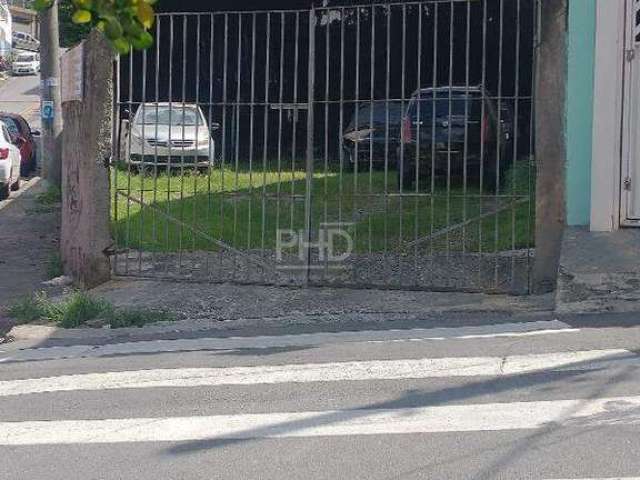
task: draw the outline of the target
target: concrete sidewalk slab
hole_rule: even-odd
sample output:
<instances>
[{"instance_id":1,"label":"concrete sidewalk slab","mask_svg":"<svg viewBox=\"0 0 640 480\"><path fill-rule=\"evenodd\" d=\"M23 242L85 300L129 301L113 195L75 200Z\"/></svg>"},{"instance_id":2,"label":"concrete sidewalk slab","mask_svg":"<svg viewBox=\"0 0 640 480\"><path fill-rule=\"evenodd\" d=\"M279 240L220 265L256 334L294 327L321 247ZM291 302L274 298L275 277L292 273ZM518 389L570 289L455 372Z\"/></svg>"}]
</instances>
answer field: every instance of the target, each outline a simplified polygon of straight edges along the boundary
<instances>
[{"instance_id":1,"label":"concrete sidewalk slab","mask_svg":"<svg viewBox=\"0 0 640 480\"><path fill-rule=\"evenodd\" d=\"M570 227L565 232L562 249L561 262L561 269L556 298L556 311L562 313L621 312L640 311L640 229L623 229L613 232L592 232L580 227Z\"/></svg>"}]
</instances>

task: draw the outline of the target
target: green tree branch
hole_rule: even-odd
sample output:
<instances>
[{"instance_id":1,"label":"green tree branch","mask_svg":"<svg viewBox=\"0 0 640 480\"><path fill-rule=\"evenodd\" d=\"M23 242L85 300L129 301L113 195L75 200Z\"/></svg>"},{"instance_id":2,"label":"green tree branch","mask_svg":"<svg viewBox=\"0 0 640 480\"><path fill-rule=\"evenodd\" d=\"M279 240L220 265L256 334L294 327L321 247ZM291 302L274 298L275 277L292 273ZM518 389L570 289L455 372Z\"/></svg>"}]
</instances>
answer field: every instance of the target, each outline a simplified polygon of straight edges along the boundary
<instances>
[{"instance_id":1,"label":"green tree branch","mask_svg":"<svg viewBox=\"0 0 640 480\"><path fill-rule=\"evenodd\" d=\"M59 0L61 15L70 15L73 23L88 29L92 27L96 28L102 32L116 51L121 54L127 54L132 49L145 49L153 45L153 37L148 31L154 24L154 14L153 5L157 0ZM35 10L40 11L50 8L55 0L34 0L32 5ZM77 32L83 35L87 32L80 29Z\"/></svg>"}]
</instances>

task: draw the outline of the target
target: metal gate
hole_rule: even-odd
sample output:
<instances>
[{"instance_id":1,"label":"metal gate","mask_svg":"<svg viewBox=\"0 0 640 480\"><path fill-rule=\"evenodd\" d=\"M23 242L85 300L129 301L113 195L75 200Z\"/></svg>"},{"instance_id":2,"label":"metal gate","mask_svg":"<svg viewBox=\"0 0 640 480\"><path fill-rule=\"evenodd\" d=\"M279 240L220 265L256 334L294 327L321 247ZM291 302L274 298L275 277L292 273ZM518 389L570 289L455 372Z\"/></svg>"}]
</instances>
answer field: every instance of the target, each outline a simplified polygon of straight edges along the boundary
<instances>
[{"instance_id":1,"label":"metal gate","mask_svg":"<svg viewBox=\"0 0 640 480\"><path fill-rule=\"evenodd\" d=\"M431 1L321 7L304 10L285 10L158 14L155 26L155 47L118 60L113 178L113 229L118 249L113 261L115 274L249 283L522 292L528 291L534 222L533 83L538 9L534 0L435 0Z\"/></svg>"}]
</instances>

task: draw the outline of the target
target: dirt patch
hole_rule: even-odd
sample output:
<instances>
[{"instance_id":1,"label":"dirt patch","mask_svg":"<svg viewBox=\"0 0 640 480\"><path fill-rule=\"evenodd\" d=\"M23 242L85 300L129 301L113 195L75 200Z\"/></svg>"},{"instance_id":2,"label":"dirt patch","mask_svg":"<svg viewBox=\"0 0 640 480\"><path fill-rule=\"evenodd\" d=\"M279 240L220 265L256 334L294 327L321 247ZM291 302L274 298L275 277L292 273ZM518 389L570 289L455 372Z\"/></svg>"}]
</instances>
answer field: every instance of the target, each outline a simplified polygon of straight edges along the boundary
<instances>
[{"instance_id":1,"label":"dirt patch","mask_svg":"<svg viewBox=\"0 0 640 480\"><path fill-rule=\"evenodd\" d=\"M0 261L0 311L4 310L9 304L22 296L44 288L42 282L47 280L47 269L51 258L58 249L59 233L59 206L43 208L36 198L47 191L43 181L37 177L26 182L17 197L14 193L11 198L0 203L0 247L3 251Z\"/></svg>"}]
</instances>

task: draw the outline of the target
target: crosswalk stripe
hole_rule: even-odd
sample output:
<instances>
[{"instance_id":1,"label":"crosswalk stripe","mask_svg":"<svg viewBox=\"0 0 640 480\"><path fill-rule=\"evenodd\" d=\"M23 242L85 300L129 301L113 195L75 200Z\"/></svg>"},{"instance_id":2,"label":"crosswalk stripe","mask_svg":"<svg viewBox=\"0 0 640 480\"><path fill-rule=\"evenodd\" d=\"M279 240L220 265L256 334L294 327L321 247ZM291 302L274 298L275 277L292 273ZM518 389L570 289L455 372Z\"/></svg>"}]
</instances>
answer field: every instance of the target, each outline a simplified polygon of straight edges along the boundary
<instances>
[{"instance_id":1,"label":"crosswalk stripe","mask_svg":"<svg viewBox=\"0 0 640 480\"><path fill-rule=\"evenodd\" d=\"M552 370L572 370L583 371L601 367L604 361L621 361L640 362L640 357L626 350L613 349L524 355L516 355L505 357L463 357L360 361L324 363L257 366L253 367L158 369L68 375L42 378L0 381L0 397L51 392L86 390L106 390L134 388L183 387L318 382L357 381L510 375Z\"/></svg>"},{"instance_id":2,"label":"crosswalk stripe","mask_svg":"<svg viewBox=\"0 0 640 480\"><path fill-rule=\"evenodd\" d=\"M10 446L48 444L91 444L100 443L197 441L231 439L401 434L517 430L550 427L588 427L639 423L640 396L584 400L567 400L422 407L418 408L346 410L182 417L111 419L95 420L1 422L0 427L0 445Z\"/></svg>"},{"instance_id":3,"label":"crosswalk stripe","mask_svg":"<svg viewBox=\"0 0 640 480\"><path fill-rule=\"evenodd\" d=\"M503 338L576 333L580 331L560 321L555 320L533 322L464 327L423 329L337 332L325 332L290 335L185 339L140 341L101 345L79 345L48 347L29 349L8 353L0 362L80 358L94 358L113 355L142 354L184 351L282 348L289 347L322 345L336 343L350 343L355 342L380 343L392 341L431 341Z\"/></svg>"}]
</instances>

